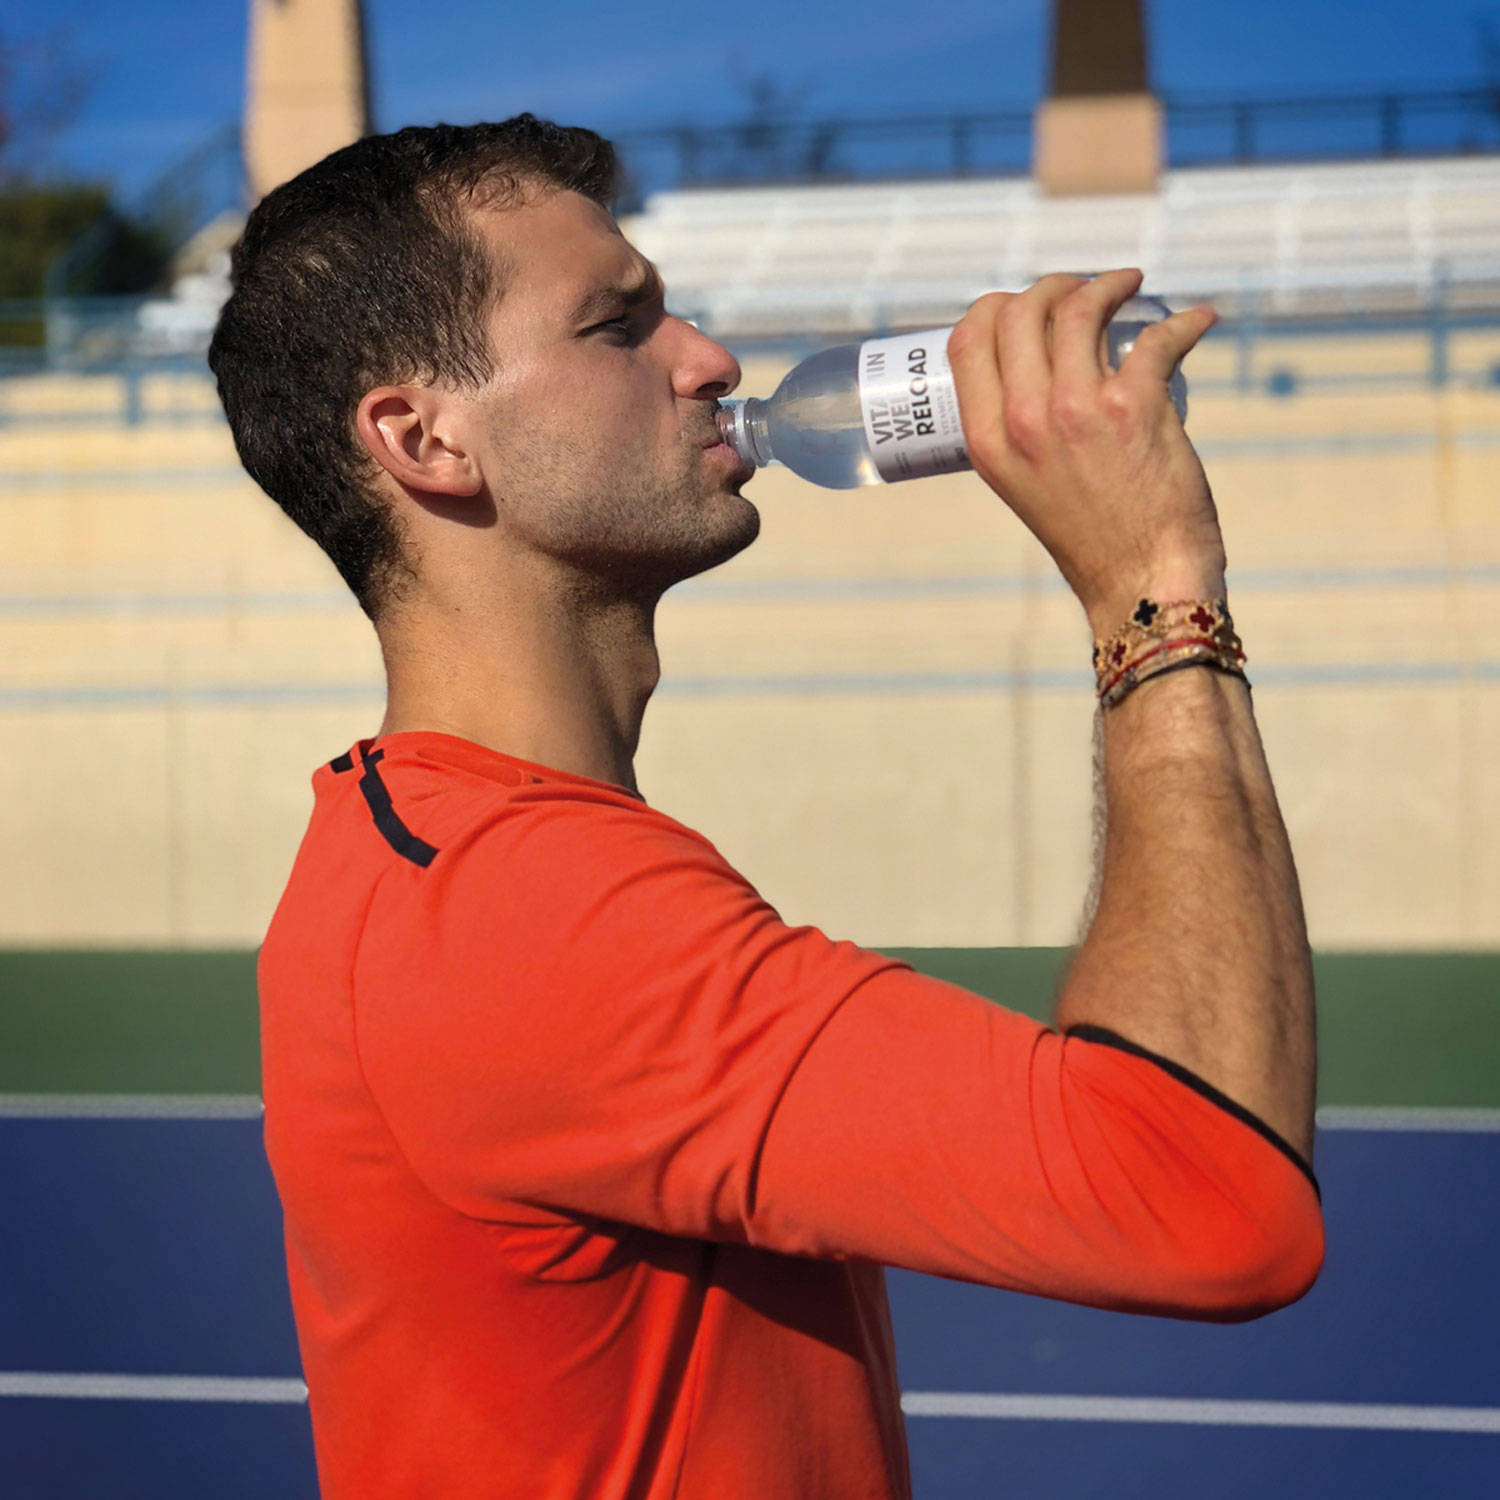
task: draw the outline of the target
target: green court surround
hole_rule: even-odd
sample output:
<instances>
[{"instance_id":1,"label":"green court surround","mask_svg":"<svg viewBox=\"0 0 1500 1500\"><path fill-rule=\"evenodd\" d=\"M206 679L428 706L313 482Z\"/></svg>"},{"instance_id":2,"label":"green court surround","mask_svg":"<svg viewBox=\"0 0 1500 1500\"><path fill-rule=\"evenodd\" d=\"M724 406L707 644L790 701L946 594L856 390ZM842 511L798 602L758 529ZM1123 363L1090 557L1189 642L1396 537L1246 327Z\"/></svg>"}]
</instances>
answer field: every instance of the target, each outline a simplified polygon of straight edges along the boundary
<instances>
[{"instance_id":1,"label":"green court surround","mask_svg":"<svg viewBox=\"0 0 1500 1500\"><path fill-rule=\"evenodd\" d=\"M0 950L0 1093L241 1093L259 1090L253 951ZM1315 958L1320 1014L1320 1103L1334 1105L1500 1106L1500 952L1322 953ZM1070 949L895 949L888 950L922 970L1038 1017L1049 1018L1053 992Z\"/></svg>"}]
</instances>

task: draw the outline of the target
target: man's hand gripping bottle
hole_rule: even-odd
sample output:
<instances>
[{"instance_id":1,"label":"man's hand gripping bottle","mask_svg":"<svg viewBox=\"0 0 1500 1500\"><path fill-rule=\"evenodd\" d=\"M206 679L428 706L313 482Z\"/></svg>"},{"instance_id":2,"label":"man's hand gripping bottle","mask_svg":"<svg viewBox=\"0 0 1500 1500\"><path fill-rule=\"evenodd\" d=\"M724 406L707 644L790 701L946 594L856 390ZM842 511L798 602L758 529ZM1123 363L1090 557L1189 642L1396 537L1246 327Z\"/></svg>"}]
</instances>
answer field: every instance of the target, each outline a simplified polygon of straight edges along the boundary
<instances>
[{"instance_id":1,"label":"man's hand gripping bottle","mask_svg":"<svg viewBox=\"0 0 1500 1500\"><path fill-rule=\"evenodd\" d=\"M947 352L950 327L832 347L804 360L785 377L772 396L722 405L719 415L721 437L745 460L759 467L777 461L817 485L832 488L848 488L970 469ZM1169 309L1156 298L1136 296L1123 305L1105 330L1110 367L1117 370L1143 328L1169 315ZM1173 371L1168 391L1180 419L1186 416L1186 387L1180 368Z\"/></svg>"}]
</instances>

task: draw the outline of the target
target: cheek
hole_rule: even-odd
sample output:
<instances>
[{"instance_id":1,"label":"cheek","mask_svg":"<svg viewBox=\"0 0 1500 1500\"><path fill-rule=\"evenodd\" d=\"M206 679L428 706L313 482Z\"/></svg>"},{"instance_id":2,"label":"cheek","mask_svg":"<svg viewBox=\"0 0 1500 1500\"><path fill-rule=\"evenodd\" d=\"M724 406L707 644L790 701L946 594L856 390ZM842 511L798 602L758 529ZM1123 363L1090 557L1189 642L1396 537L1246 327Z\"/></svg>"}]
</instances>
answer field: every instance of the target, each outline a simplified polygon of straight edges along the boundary
<instances>
[{"instance_id":1,"label":"cheek","mask_svg":"<svg viewBox=\"0 0 1500 1500\"><path fill-rule=\"evenodd\" d=\"M551 372L551 379L520 382L509 400L498 403L493 428L496 451L516 484L522 473L552 484L596 479L600 471L662 468L664 452L682 449L682 427L669 377L645 350L600 350Z\"/></svg>"},{"instance_id":2,"label":"cheek","mask_svg":"<svg viewBox=\"0 0 1500 1500\"><path fill-rule=\"evenodd\" d=\"M589 409L598 413L599 432L609 434L617 452L641 454L679 445L681 428L671 384L664 372L641 351L636 351L633 356L599 375L588 396Z\"/></svg>"}]
</instances>

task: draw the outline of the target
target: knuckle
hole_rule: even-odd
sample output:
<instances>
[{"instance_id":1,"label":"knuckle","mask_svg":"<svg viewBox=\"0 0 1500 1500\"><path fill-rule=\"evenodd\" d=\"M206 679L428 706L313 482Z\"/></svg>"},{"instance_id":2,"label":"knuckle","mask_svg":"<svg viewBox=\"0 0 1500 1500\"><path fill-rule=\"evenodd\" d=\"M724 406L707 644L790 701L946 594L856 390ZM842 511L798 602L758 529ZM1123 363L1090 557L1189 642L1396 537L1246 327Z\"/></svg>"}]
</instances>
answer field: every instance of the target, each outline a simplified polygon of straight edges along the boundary
<instances>
[{"instance_id":1,"label":"knuckle","mask_svg":"<svg viewBox=\"0 0 1500 1500\"><path fill-rule=\"evenodd\" d=\"M979 343L979 337L974 323L966 316L955 325L949 336L947 350L950 360L966 357Z\"/></svg>"},{"instance_id":2,"label":"knuckle","mask_svg":"<svg viewBox=\"0 0 1500 1500\"><path fill-rule=\"evenodd\" d=\"M1133 388L1125 381L1115 379L1105 383L1101 389L1099 400L1104 413L1117 426L1134 420L1138 417L1141 405Z\"/></svg>"},{"instance_id":3,"label":"knuckle","mask_svg":"<svg viewBox=\"0 0 1500 1500\"><path fill-rule=\"evenodd\" d=\"M1006 302L1010 300L1009 294L995 292L985 294L972 303L963 316L954 326L949 336L948 349L950 357L956 354L962 357L982 349L988 344L995 321Z\"/></svg>"},{"instance_id":4,"label":"knuckle","mask_svg":"<svg viewBox=\"0 0 1500 1500\"><path fill-rule=\"evenodd\" d=\"M1083 437L1095 429L1097 420L1095 403L1087 394L1076 390L1054 389L1050 414L1053 424L1060 435L1070 439Z\"/></svg>"},{"instance_id":5,"label":"knuckle","mask_svg":"<svg viewBox=\"0 0 1500 1500\"><path fill-rule=\"evenodd\" d=\"M1041 448L1046 430L1046 414L1034 401L1027 399L1014 399L1006 403L1003 415L1005 434L1011 448L1024 457L1034 457Z\"/></svg>"},{"instance_id":6,"label":"knuckle","mask_svg":"<svg viewBox=\"0 0 1500 1500\"><path fill-rule=\"evenodd\" d=\"M1055 311L1054 318L1058 323L1083 325L1097 321L1100 314L1100 298L1095 292L1093 283L1082 286L1064 298Z\"/></svg>"},{"instance_id":7,"label":"knuckle","mask_svg":"<svg viewBox=\"0 0 1500 1500\"><path fill-rule=\"evenodd\" d=\"M999 311L999 323L1002 328L1011 329L1027 326L1030 319L1028 303L1024 293L1011 298Z\"/></svg>"},{"instance_id":8,"label":"knuckle","mask_svg":"<svg viewBox=\"0 0 1500 1500\"><path fill-rule=\"evenodd\" d=\"M959 329L972 329L977 322L989 322L1010 298L1008 294L997 292L989 292L975 299L955 326L955 332Z\"/></svg>"},{"instance_id":9,"label":"knuckle","mask_svg":"<svg viewBox=\"0 0 1500 1500\"><path fill-rule=\"evenodd\" d=\"M1173 347L1177 342L1179 331L1177 327L1164 320L1147 326L1140 331L1135 340L1136 347L1143 347L1149 350L1166 349Z\"/></svg>"}]
</instances>

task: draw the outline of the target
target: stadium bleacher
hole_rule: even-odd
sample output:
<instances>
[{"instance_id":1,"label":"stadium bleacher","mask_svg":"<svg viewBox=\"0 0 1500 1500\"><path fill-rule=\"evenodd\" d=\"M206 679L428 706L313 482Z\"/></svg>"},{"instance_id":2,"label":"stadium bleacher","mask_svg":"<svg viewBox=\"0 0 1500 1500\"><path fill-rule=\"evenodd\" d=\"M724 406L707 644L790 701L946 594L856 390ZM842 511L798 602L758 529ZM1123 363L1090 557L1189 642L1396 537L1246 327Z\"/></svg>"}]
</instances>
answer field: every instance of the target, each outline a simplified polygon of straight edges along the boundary
<instances>
[{"instance_id":1,"label":"stadium bleacher","mask_svg":"<svg viewBox=\"0 0 1500 1500\"><path fill-rule=\"evenodd\" d=\"M726 336L801 327L854 332L954 316L985 289L1016 289L1050 270L1140 265L1155 292L1171 300L1214 299L1227 314L1258 313L1285 318L1333 312L1421 311L1441 292L1460 305L1500 305L1500 162L1490 158L1179 169L1165 174L1158 194L1048 199L1027 179L690 189L655 194L626 225L630 236L657 262L679 302Z\"/></svg>"}]
</instances>

